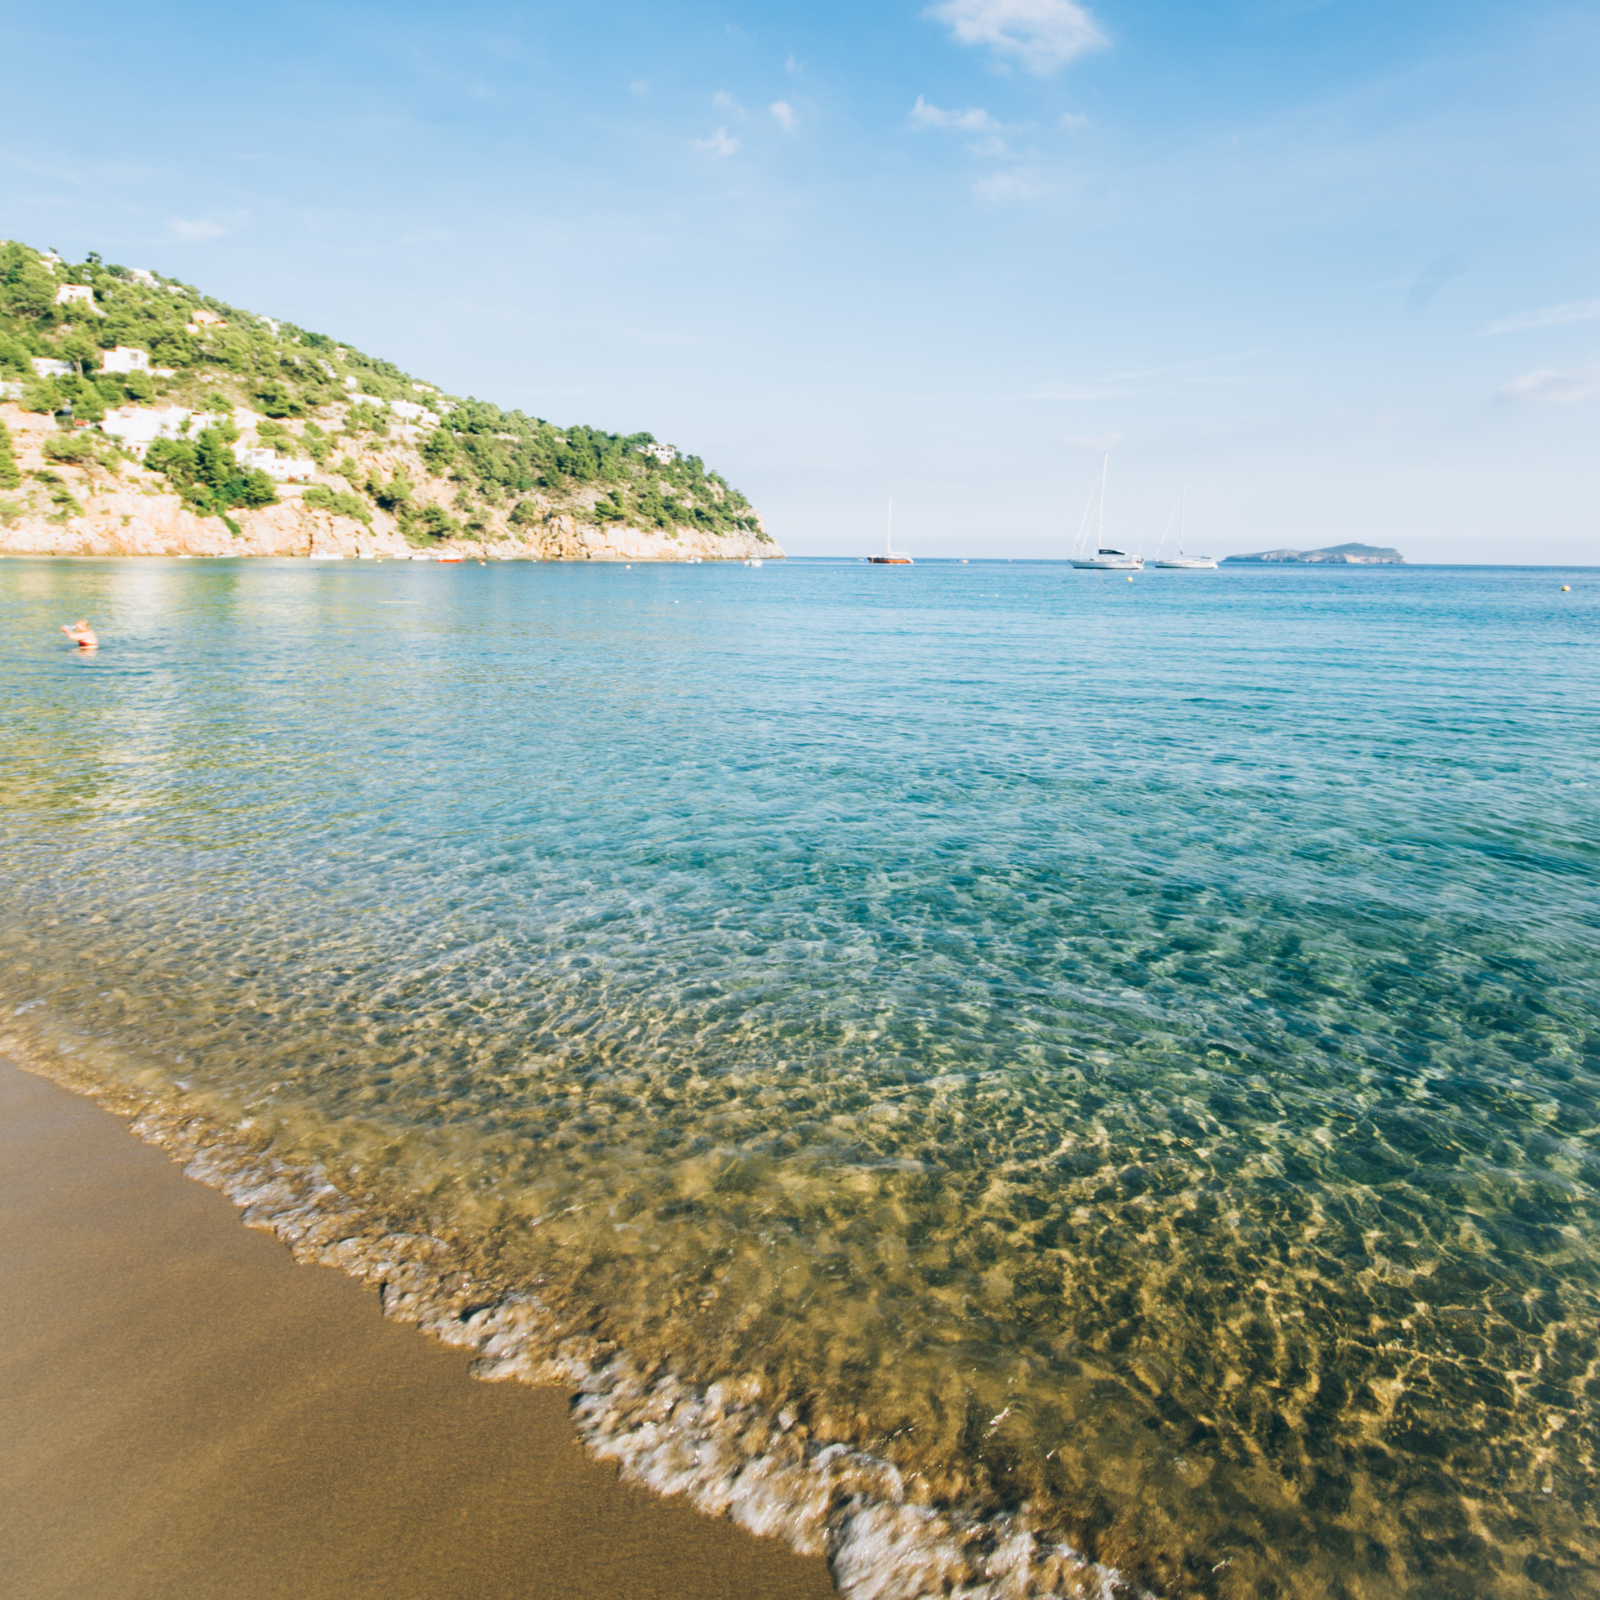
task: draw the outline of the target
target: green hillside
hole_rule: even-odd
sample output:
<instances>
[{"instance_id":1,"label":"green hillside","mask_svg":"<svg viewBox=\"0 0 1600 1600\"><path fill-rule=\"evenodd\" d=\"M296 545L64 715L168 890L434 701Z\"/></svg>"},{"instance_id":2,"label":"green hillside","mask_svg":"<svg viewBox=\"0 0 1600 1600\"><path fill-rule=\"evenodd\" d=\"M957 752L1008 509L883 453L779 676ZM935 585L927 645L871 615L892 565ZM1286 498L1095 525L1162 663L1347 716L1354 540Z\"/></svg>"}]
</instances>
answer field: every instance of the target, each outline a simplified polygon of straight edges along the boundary
<instances>
[{"instance_id":1,"label":"green hillside","mask_svg":"<svg viewBox=\"0 0 1600 1600\"><path fill-rule=\"evenodd\" d=\"M473 398L454 397L331 337L244 310L171 279L102 262L96 253L75 265L12 241L0 247L0 382L25 410L56 415L64 425L101 422L110 409L130 405L176 405L214 417L191 438L156 441L145 460L189 503L207 514L270 503L276 493L266 473L242 471L233 460L231 407L242 406L281 422L258 428L262 443L309 454L323 471L336 475L407 422L365 398L424 407L420 454L428 472L455 485L453 515L436 504L410 508L412 486L397 476L385 482L345 472L350 492L314 488L307 501L367 519L376 505L399 518L409 539L480 535L492 516L517 526L547 516L549 505L579 494L597 520L648 529L692 526L716 534L744 533L766 540L750 502L693 455L663 461L643 449L656 443L648 433L620 435L585 426L561 426ZM103 373L104 353L122 346L148 353L151 372ZM69 372L40 376L34 358L69 363ZM92 299L61 300L64 285L87 289ZM10 454L0 436L0 477Z\"/></svg>"}]
</instances>

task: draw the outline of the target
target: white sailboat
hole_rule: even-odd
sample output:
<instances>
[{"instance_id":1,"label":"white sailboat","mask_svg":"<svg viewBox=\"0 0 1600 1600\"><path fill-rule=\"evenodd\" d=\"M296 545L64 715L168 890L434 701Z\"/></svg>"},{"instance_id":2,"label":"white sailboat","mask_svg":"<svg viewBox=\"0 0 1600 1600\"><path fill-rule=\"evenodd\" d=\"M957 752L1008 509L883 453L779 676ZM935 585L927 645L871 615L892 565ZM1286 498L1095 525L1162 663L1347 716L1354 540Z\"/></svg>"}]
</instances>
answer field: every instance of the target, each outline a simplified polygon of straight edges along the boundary
<instances>
[{"instance_id":1,"label":"white sailboat","mask_svg":"<svg viewBox=\"0 0 1600 1600\"><path fill-rule=\"evenodd\" d=\"M1142 555L1128 553L1105 545L1104 524L1105 495L1109 456L1108 451L1103 454L1098 500L1099 504L1096 540L1094 551L1080 556L1076 553L1083 542L1085 527L1088 521L1088 507L1070 559L1072 567L1081 570L1136 572L1143 569L1144 563Z\"/></svg>"},{"instance_id":2,"label":"white sailboat","mask_svg":"<svg viewBox=\"0 0 1600 1600\"><path fill-rule=\"evenodd\" d=\"M1179 552L1175 558L1160 559L1160 550L1158 546L1157 557L1151 564L1155 568L1174 570L1215 570L1219 567L1216 558L1209 556L1186 557L1183 548L1183 534L1185 493L1181 493L1178 519L1179 525Z\"/></svg>"},{"instance_id":3,"label":"white sailboat","mask_svg":"<svg viewBox=\"0 0 1600 1600\"><path fill-rule=\"evenodd\" d=\"M892 551L892 497L889 502L885 550L885 554L870 556L867 559L870 564L915 564L909 554Z\"/></svg>"}]
</instances>

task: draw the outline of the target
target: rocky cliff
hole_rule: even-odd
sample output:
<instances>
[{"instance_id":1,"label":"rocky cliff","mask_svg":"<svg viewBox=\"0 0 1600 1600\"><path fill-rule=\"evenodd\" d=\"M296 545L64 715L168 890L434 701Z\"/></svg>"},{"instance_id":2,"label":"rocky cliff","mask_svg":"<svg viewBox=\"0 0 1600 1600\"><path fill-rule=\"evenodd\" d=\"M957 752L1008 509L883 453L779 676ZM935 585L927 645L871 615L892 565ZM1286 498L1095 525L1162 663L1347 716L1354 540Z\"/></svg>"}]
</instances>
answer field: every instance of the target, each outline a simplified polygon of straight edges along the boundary
<instances>
[{"instance_id":1,"label":"rocky cliff","mask_svg":"<svg viewBox=\"0 0 1600 1600\"><path fill-rule=\"evenodd\" d=\"M631 561L735 560L782 557L783 551L769 538L745 531L715 531L689 526L643 528L596 515L602 490L577 488L562 497L536 493L507 507L486 508L478 526L468 533L455 512L461 493L452 479L429 471L416 445L395 439L352 442L344 457L358 483L410 484L405 503L387 510L355 494L346 475L317 471L305 481L279 484L272 504L207 516L185 500L162 473L149 469L107 439L74 460L49 458L45 447L63 437L54 417L28 413L11 403L0 405L0 417L11 433L21 486L0 492L0 553L70 555L304 556L314 554L401 556L432 549L499 558ZM307 492L320 485L361 504L361 515L306 503ZM456 525L438 537L414 532L431 505ZM253 441L260 416L241 406L230 413L244 443ZM336 406L321 415L333 427L342 420ZM513 522L517 506L531 506L533 515ZM282 426L297 434L304 425L288 419Z\"/></svg>"}]
</instances>

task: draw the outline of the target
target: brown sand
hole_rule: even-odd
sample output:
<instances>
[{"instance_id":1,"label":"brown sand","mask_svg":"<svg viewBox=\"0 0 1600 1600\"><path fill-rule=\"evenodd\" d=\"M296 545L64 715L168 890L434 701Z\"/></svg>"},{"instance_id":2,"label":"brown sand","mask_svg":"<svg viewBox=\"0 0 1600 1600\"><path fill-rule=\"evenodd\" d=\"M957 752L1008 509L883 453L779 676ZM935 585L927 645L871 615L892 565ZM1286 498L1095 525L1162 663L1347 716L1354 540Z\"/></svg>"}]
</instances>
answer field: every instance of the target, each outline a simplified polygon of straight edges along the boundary
<instances>
[{"instance_id":1,"label":"brown sand","mask_svg":"<svg viewBox=\"0 0 1600 1600\"><path fill-rule=\"evenodd\" d=\"M497 1600L501 1597L605 1597L609 1600L826 1600L833 1592L823 1564L625 1484L580 1449L561 1392L469 1380L465 1355L382 1318L375 1298L332 1269L298 1266L272 1236L244 1228L227 1199L193 1181L95 1105L0 1060L0 1592L34 1600Z\"/></svg>"}]
</instances>

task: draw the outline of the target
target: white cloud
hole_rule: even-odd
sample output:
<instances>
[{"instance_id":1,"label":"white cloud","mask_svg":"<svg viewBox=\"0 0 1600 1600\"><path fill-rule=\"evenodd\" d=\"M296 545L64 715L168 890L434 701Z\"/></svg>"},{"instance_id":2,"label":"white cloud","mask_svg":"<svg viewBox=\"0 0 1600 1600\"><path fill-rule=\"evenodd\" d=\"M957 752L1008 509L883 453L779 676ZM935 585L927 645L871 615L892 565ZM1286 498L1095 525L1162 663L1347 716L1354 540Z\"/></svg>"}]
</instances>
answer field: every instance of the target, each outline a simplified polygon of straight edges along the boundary
<instances>
[{"instance_id":1,"label":"white cloud","mask_svg":"<svg viewBox=\"0 0 1600 1600\"><path fill-rule=\"evenodd\" d=\"M693 148L707 152L719 157L730 157L739 150L739 139L728 136L724 127L719 127L714 135L706 139L692 141Z\"/></svg>"},{"instance_id":2,"label":"white cloud","mask_svg":"<svg viewBox=\"0 0 1600 1600\"><path fill-rule=\"evenodd\" d=\"M1568 404L1588 399L1600 393L1600 365L1577 371L1540 370L1526 375L1507 384L1497 391L1497 399L1514 404Z\"/></svg>"},{"instance_id":3,"label":"white cloud","mask_svg":"<svg viewBox=\"0 0 1600 1600\"><path fill-rule=\"evenodd\" d=\"M1057 127L1062 130L1068 130L1080 128L1087 125L1089 120L1086 114L1067 112L1061 115Z\"/></svg>"},{"instance_id":4,"label":"white cloud","mask_svg":"<svg viewBox=\"0 0 1600 1600\"><path fill-rule=\"evenodd\" d=\"M797 126L798 118L794 108L787 102L780 100L772 103L769 107L771 114L786 132L792 132Z\"/></svg>"},{"instance_id":5,"label":"white cloud","mask_svg":"<svg viewBox=\"0 0 1600 1600\"><path fill-rule=\"evenodd\" d=\"M998 132L1002 126L986 110L975 108L964 111L950 111L928 104L920 94L910 114L910 125L914 128L934 127L959 129L965 131Z\"/></svg>"},{"instance_id":6,"label":"white cloud","mask_svg":"<svg viewBox=\"0 0 1600 1600\"><path fill-rule=\"evenodd\" d=\"M720 91L713 95L713 104L741 118L747 114L744 109L731 94L725 91Z\"/></svg>"},{"instance_id":7,"label":"white cloud","mask_svg":"<svg viewBox=\"0 0 1600 1600\"><path fill-rule=\"evenodd\" d=\"M942 0L923 14L946 24L957 41L969 45L986 45L1003 57L1014 57L1030 72L1047 74L1089 51L1109 43L1087 10L1072 0Z\"/></svg>"},{"instance_id":8,"label":"white cloud","mask_svg":"<svg viewBox=\"0 0 1600 1600\"><path fill-rule=\"evenodd\" d=\"M223 236L230 230L220 224L204 220L189 220L181 218L174 218L169 221L170 230L180 239L191 242L199 242Z\"/></svg>"},{"instance_id":9,"label":"white cloud","mask_svg":"<svg viewBox=\"0 0 1600 1600\"><path fill-rule=\"evenodd\" d=\"M1483 332L1488 335L1529 330L1600 319L1600 299L1565 304L1513 315L1490 324Z\"/></svg>"}]
</instances>

